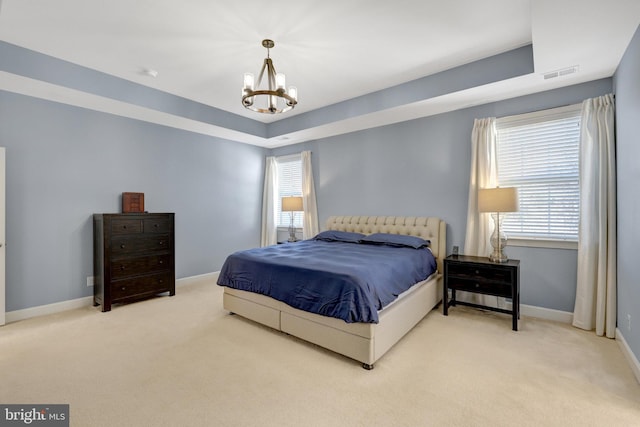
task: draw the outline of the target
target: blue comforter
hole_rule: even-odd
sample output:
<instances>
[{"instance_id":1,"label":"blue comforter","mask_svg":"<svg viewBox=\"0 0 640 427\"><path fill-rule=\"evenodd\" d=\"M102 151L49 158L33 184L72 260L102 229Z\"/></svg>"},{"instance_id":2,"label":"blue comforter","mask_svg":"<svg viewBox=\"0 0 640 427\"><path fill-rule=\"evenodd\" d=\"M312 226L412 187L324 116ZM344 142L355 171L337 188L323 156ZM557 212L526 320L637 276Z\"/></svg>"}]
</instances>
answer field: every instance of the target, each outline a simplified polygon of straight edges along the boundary
<instances>
[{"instance_id":1,"label":"blue comforter","mask_svg":"<svg viewBox=\"0 0 640 427\"><path fill-rule=\"evenodd\" d=\"M423 280L436 271L436 262L429 248L390 247L391 246L316 240L306 240L295 243L276 245L236 252L228 257L221 270L218 281L219 285L266 295L298 309L344 320L349 323L355 322L378 323L378 311L393 301L402 293L418 282Z\"/></svg>"}]
</instances>

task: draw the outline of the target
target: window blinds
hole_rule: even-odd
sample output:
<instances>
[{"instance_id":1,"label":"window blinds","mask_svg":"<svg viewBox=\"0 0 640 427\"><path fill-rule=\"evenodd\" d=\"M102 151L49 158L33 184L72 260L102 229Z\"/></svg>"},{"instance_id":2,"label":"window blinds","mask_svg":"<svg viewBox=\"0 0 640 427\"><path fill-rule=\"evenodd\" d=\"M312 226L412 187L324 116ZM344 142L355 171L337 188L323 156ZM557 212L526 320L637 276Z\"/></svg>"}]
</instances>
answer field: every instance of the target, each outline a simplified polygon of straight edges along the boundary
<instances>
[{"instance_id":1,"label":"window blinds","mask_svg":"<svg viewBox=\"0 0 640 427\"><path fill-rule=\"evenodd\" d=\"M580 201L579 184L580 104L571 106L496 120L497 137L498 181L500 187L519 187L520 210L506 215L503 224L504 230L508 237L517 237L530 239L563 240L578 241L579 205Z\"/></svg>"},{"instance_id":2,"label":"window blinds","mask_svg":"<svg viewBox=\"0 0 640 427\"><path fill-rule=\"evenodd\" d=\"M291 155L277 158L278 172L278 206L277 210L278 214L278 227L288 227L290 223L290 212L282 212L282 197L297 196L302 196L302 160L300 155ZM294 212L294 227L302 227L302 212Z\"/></svg>"}]
</instances>

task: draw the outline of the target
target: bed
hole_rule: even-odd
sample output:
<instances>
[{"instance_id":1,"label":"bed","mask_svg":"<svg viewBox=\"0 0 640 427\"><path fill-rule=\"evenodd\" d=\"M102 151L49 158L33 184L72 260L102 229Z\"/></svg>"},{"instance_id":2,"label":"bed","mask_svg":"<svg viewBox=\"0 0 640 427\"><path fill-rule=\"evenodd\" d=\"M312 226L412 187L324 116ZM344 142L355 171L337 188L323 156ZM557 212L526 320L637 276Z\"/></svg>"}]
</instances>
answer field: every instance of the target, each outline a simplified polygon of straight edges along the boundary
<instances>
[{"instance_id":1,"label":"bed","mask_svg":"<svg viewBox=\"0 0 640 427\"><path fill-rule=\"evenodd\" d=\"M230 312L328 349L360 362L365 369L372 369L376 361L381 357L441 301L442 289L442 263L446 249L446 223L435 217L358 216L332 216L327 221L325 229L348 233L361 233L368 236L378 233L406 236L413 236L430 241L429 248L435 259L435 271L429 277L416 283L383 308L364 320L356 318L346 321L329 313L325 315L313 313L296 307L245 286L246 290L233 288L220 277L217 284L224 286L223 307ZM220 275L227 276L229 257ZM287 245L302 245L303 243L287 243Z\"/></svg>"}]
</instances>

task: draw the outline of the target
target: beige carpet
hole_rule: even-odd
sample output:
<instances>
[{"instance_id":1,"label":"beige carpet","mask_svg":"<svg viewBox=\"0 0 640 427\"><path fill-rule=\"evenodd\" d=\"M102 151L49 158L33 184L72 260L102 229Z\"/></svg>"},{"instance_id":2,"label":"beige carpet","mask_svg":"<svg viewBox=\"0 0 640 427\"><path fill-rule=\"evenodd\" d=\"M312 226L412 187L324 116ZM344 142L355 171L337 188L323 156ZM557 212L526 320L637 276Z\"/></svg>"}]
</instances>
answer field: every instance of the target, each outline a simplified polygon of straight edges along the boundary
<instances>
[{"instance_id":1,"label":"beige carpet","mask_svg":"<svg viewBox=\"0 0 640 427\"><path fill-rule=\"evenodd\" d=\"M107 314L91 307L10 324L0 328L0 403L70 403L71 426L624 426L640 426L640 388L616 342L561 324L523 317L520 332L511 332L509 316L460 307L452 309L448 318L434 310L368 372L359 363L229 314L221 308L221 288L209 282L179 287L175 297L161 297L115 308Z\"/></svg>"}]
</instances>

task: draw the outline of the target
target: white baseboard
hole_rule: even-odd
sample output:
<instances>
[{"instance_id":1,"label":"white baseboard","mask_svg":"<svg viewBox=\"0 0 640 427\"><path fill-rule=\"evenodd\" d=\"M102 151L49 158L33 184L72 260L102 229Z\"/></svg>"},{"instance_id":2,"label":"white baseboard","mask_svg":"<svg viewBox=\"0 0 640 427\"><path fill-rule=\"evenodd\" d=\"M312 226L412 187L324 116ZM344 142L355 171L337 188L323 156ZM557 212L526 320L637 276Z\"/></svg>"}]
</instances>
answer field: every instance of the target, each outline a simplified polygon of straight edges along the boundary
<instances>
[{"instance_id":1,"label":"white baseboard","mask_svg":"<svg viewBox=\"0 0 640 427\"><path fill-rule=\"evenodd\" d=\"M620 329L616 328L616 333L615 338L618 343L630 366L639 384L640 382L640 363L628 345Z\"/></svg>"},{"instance_id":2,"label":"white baseboard","mask_svg":"<svg viewBox=\"0 0 640 427\"><path fill-rule=\"evenodd\" d=\"M8 312L6 314L6 323L14 322L34 317L52 314L68 310L75 309L87 306L93 304L93 297L90 296L46 305ZM528 316L571 324L573 317L573 313L540 307L521 304L521 315ZM176 280L176 287L191 285L204 282L211 282L216 283L219 271L199 275L182 278ZM511 303L497 298L492 298L484 302L488 305L507 309L511 309ZM460 296L462 300L468 299L463 297L462 292Z\"/></svg>"},{"instance_id":3,"label":"white baseboard","mask_svg":"<svg viewBox=\"0 0 640 427\"><path fill-rule=\"evenodd\" d=\"M549 320L556 321L562 323L571 324L573 321L573 313L552 309L545 308L536 306L524 305L521 304L520 310L522 315L532 317Z\"/></svg>"},{"instance_id":4,"label":"white baseboard","mask_svg":"<svg viewBox=\"0 0 640 427\"><path fill-rule=\"evenodd\" d=\"M184 286L187 285L191 285L206 282L211 282L216 283L220 270L215 272L207 273L199 275L182 278L176 280L176 287Z\"/></svg>"},{"instance_id":5,"label":"white baseboard","mask_svg":"<svg viewBox=\"0 0 640 427\"><path fill-rule=\"evenodd\" d=\"M6 313L6 324L27 319L40 316L52 314L83 307L93 304L93 297L89 296L71 300L24 309L12 311Z\"/></svg>"},{"instance_id":6,"label":"white baseboard","mask_svg":"<svg viewBox=\"0 0 640 427\"><path fill-rule=\"evenodd\" d=\"M573 320L573 313L552 309L535 306L520 304L520 312L522 316L526 316L555 321L568 324L571 324ZM475 294L464 292L459 292L455 295L457 300L478 303L492 307L508 310L512 310L512 305L511 300L507 301L503 298L499 297Z\"/></svg>"},{"instance_id":7,"label":"white baseboard","mask_svg":"<svg viewBox=\"0 0 640 427\"><path fill-rule=\"evenodd\" d=\"M93 296L89 296L76 299L18 310L7 312L5 316L6 323L10 323L40 316L52 314L74 309L85 307L93 304ZM215 283L219 274L219 271L200 275L187 277L176 280L176 287L179 287L204 282L211 282Z\"/></svg>"}]
</instances>

